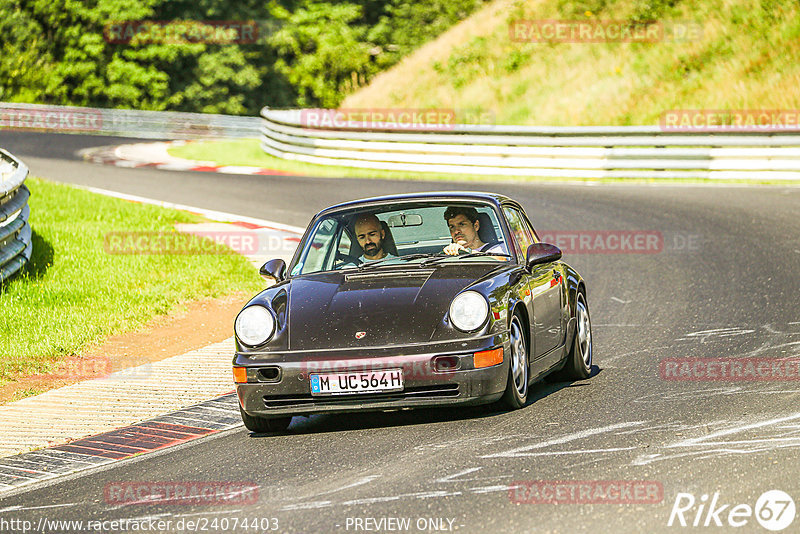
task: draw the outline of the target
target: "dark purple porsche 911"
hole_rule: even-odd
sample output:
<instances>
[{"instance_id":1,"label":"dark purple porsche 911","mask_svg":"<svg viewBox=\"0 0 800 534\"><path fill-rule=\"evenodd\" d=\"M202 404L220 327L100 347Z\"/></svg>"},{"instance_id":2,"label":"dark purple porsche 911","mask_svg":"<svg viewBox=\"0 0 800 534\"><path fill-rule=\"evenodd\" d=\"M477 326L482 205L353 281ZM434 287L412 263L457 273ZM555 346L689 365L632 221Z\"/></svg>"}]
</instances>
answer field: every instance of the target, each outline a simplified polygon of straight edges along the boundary
<instances>
[{"instance_id":1,"label":"dark purple porsche 911","mask_svg":"<svg viewBox=\"0 0 800 534\"><path fill-rule=\"evenodd\" d=\"M322 210L310 223L288 268L283 259L270 260L261 269L261 275L277 282L250 300L235 320L236 346L233 371L244 425L254 433L287 429L293 416L317 413L481 404L499 401L511 410L525 405L531 383L551 374L565 380L589 378L592 361L592 335L584 281L577 272L560 260L562 251L552 245L541 243L521 205L499 194L454 192L395 195L349 202Z\"/></svg>"}]
</instances>

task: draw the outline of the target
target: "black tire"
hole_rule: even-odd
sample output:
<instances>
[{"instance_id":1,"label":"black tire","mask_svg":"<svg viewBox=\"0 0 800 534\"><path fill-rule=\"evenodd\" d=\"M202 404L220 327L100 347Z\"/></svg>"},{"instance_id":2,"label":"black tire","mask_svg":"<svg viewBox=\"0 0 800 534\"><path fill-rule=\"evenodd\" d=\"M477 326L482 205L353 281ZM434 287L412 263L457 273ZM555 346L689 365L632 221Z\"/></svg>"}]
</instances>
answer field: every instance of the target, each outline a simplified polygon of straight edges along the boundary
<instances>
[{"instance_id":1,"label":"black tire","mask_svg":"<svg viewBox=\"0 0 800 534\"><path fill-rule=\"evenodd\" d=\"M253 416L251 416L245 412L240 405L240 413L245 427L252 432L257 433L268 433L285 431L290 425L292 418L291 416L272 418L268 418Z\"/></svg>"},{"instance_id":2,"label":"black tire","mask_svg":"<svg viewBox=\"0 0 800 534\"><path fill-rule=\"evenodd\" d=\"M513 410L524 406L527 401L528 391L529 367L528 345L522 320L517 312L513 314L509 329L509 334L511 338L511 352L508 377L506 389L501 399L501 404L505 407Z\"/></svg>"},{"instance_id":3,"label":"black tire","mask_svg":"<svg viewBox=\"0 0 800 534\"><path fill-rule=\"evenodd\" d=\"M576 328L570 351L563 369L551 375L551 381L562 381L583 380L590 376L593 356L591 322L585 296L581 290L576 295Z\"/></svg>"}]
</instances>

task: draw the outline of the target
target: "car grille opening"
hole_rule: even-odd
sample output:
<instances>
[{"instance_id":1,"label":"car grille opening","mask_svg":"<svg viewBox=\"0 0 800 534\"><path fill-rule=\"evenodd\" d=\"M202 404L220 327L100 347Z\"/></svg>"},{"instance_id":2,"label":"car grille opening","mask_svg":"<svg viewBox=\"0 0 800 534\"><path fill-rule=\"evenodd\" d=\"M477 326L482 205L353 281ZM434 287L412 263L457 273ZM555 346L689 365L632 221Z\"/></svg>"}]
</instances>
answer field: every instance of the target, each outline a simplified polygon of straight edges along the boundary
<instances>
[{"instance_id":1,"label":"car grille opening","mask_svg":"<svg viewBox=\"0 0 800 534\"><path fill-rule=\"evenodd\" d=\"M435 371L440 372L451 372L457 370L461 368L461 358L457 356L438 356L433 360L433 364Z\"/></svg>"},{"instance_id":2,"label":"car grille opening","mask_svg":"<svg viewBox=\"0 0 800 534\"><path fill-rule=\"evenodd\" d=\"M272 382L280 380L280 368L276 366L271 366L269 367L263 367L258 370L258 377L259 381L270 381Z\"/></svg>"},{"instance_id":3,"label":"car grille opening","mask_svg":"<svg viewBox=\"0 0 800 534\"><path fill-rule=\"evenodd\" d=\"M356 405L371 402L386 402L406 400L459 397L459 384L441 384L439 385L410 387L403 391L396 392L369 394L358 394L323 396L313 396L309 394L286 396L265 396L263 400L267 408L283 408L299 406L320 405Z\"/></svg>"},{"instance_id":4,"label":"car grille opening","mask_svg":"<svg viewBox=\"0 0 800 534\"><path fill-rule=\"evenodd\" d=\"M281 371L279 367L263 367L258 370L258 380L264 380L270 382L277 381L281 375Z\"/></svg>"}]
</instances>

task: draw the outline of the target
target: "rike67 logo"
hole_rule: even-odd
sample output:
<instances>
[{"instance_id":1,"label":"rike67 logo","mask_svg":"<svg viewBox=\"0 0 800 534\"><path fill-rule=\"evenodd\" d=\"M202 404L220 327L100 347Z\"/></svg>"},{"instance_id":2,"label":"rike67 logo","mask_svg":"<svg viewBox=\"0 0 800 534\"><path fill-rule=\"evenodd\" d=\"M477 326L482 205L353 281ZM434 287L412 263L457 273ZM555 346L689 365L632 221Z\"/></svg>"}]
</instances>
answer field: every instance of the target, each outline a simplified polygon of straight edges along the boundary
<instances>
[{"instance_id":1,"label":"rike67 logo","mask_svg":"<svg viewBox=\"0 0 800 534\"><path fill-rule=\"evenodd\" d=\"M737 504L725 503L720 499L720 495L717 491L710 497L705 493L698 499L691 493L678 493L670 514L667 526L696 527L723 527L736 528L746 526L754 516L756 520L763 528L772 531L780 531L786 529L794 520L796 513L795 503L791 496L780 490L771 490L763 493L756 501L754 507L744 503Z\"/></svg>"}]
</instances>

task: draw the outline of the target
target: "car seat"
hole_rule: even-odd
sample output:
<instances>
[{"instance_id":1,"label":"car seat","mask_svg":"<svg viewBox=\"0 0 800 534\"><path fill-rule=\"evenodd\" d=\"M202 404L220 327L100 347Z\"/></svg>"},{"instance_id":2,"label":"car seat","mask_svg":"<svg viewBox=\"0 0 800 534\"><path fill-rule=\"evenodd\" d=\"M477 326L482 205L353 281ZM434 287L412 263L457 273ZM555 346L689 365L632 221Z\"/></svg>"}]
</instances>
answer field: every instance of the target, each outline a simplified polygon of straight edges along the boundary
<instances>
[{"instance_id":1,"label":"car seat","mask_svg":"<svg viewBox=\"0 0 800 534\"><path fill-rule=\"evenodd\" d=\"M492 244L500 242L495 231L494 226L490 217L487 213L479 213L478 216L479 225L478 234L483 243Z\"/></svg>"}]
</instances>

